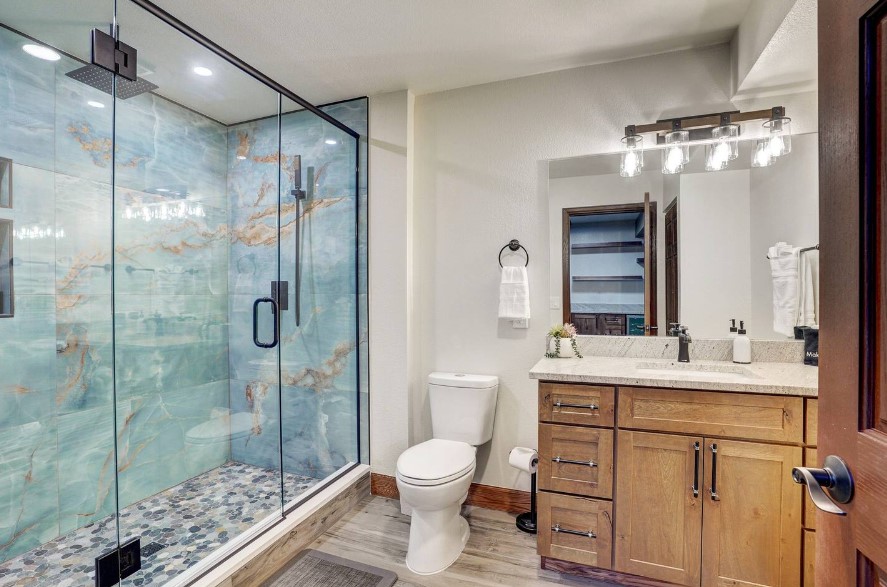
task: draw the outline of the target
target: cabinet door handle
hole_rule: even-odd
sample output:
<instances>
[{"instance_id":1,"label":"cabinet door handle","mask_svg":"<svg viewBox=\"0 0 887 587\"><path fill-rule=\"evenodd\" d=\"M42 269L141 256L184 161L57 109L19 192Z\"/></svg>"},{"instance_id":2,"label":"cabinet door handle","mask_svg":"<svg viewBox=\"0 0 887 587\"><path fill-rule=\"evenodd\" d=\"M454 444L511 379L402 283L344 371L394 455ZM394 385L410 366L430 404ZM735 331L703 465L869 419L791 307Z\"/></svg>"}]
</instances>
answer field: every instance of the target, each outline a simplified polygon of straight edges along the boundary
<instances>
[{"instance_id":1,"label":"cabinet door handle","mask_svg":"<svg viewBox=\"0 0 887 587\"><path fill-rule=\"evenodd\" d=\"M717 502L720 498L717 491L717 467L718 445L713 443L709 446L712 453L712 471L710 493L711 499Z\"/></svg>"},{"instance_id":2,"label":"cabinet door handle","mask_svg":"<svg viewBox=\"0 0 887 587\"><path fill-rule=\"evenodd\" d=\"M561 528L559 524L555 524L555 525L551 527L551 531L555 533L560 533L591 538L596 538L596 534L590 530L585 532L581 531L572 530Z\"/></svg>"},{"instance_id":3,"label":"cabinet door handle","mask_svg":"<svg viewBox=\"0 0 887 587\"><path fill-rule=\"evenodd\" d=\"M700 459L700 443L695 441L693 447L695 452L694 473L694 479L692 487L693 496L698 498L699 490Z\"/></svg>"},{"instance_id":4,"label":"cabinet door handle","mask_svg":"<svg viewBox=\"0 0 887 587\"><path fill-rule=\"evenodd\" d=\"M583 408L591 410L599 410L599 406L593 403L589 404L584 404L564 403L559 400L555 402L554 406L558 408L566 407L569 408Z\"/></svg>"},{"instance_id":5,"label":"cabinet door handle","mask_svg":"<svg viewBox=\"0 0 887 587\"><path fill-rule=\"evenodd\" d=\"M577 460L565 459L559 456L555 456L557 457L552 458L552 462L563 464L568 464L583 465L591 467L596 467L599 465L593 461L581 461Z\"/></svg>"}]
</instances>

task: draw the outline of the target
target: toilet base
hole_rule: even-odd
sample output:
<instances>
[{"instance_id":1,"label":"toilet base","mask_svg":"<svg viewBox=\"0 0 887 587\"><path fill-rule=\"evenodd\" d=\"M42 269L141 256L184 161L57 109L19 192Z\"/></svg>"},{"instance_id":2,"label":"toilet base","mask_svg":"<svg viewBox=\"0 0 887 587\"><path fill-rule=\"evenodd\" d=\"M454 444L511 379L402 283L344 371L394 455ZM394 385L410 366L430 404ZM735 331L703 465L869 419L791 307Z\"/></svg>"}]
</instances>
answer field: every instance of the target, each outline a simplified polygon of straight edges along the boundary
<instances>
[{"instance_id":1,"label":"toilet base","mask_svg":"<svg viewBox=\"0 0 887 587\"><path fill-rule=\"evenodd\" d=\"M470 530L467 520L460 515L461 502L449 507L435 511L413 509L411 517L409 543L406 559L406 564L410 571L419 575L431 575L441 572L450 566L459 558L470 536Z\"/></svg>"}]
</instances>

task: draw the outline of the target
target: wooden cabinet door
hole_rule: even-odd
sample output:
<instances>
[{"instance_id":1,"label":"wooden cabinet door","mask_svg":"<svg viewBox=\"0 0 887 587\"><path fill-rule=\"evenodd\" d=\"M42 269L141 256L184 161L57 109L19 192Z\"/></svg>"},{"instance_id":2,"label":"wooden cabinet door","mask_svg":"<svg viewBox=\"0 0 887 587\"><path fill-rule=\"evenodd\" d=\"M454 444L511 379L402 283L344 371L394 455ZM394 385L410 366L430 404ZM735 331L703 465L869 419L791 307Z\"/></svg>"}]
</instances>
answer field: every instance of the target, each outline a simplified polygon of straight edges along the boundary
<instances>
[{"instance_id":1,"label":"wooden cabinet door","mask_svg":"<svg viewBox=\"0 0 887 587\"><path fill-rule=\"evenodd\" d=\"M615 570L687 586L699 586L702 543L702 466L700 455L703 439L699 437L681 436L619 430L617 441L617 470L615 552ZM694 496L694 486L699 492Z\"/></svg>"},{"instance_id":2,"label":"wooden cabinet door","mask_svg":"<svg viewBox=\"0 0 887 587\"><path fill-rule=\"evenodd\" d=\"M704 490L700 497L703 501L702 564L702 587L799 587L801 579L801 487L793 483L790 470L802 463L802 448L795 447L736 441L706 439L704 449Z\"/></svg>"}]
</instances>

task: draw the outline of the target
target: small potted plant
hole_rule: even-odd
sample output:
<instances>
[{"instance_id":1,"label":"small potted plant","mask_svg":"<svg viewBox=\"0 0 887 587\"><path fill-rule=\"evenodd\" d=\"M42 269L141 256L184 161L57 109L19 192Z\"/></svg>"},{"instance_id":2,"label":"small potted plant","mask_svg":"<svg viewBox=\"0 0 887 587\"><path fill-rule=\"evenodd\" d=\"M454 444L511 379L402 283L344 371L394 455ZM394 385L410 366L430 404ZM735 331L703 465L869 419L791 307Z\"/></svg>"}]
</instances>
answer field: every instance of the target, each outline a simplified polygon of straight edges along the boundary
<instances>
[{"instance_id":1,"label":"small potted plant","mask_svg":"<svg viewBox=\"0 0 887 587\"><path fill-rule=\"evenodd\" d=\"M569 358L574 355L577 358L583 358L578 348L577 339L577 331L574 325L570 323L563 323L565 324L552 326L547 335L547 351L545 356L549 358Z\"/></svg>"}]
</instances>

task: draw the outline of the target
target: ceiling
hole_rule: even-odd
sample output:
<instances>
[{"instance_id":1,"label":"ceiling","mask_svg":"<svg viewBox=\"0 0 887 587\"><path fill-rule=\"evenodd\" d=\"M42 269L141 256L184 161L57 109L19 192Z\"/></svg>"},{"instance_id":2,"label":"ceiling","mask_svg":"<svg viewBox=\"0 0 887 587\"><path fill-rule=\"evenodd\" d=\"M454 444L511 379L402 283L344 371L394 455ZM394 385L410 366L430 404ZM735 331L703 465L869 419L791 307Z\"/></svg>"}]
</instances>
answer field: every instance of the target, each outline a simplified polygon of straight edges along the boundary
<instances>
[{"instance_id":1,"label":"ceiling","mask_svg":"<svg viewBox=\"0 0 887 587\"><path fill-rule=\"evenodd\" d=\"M740 24L757 12L749 9L769 0L351 0L296 2L289 0L189 0L154 0L156 4L315 105L407 88L418 94L440 91L575 67L733 41ZM157 93L227 124L275 114L277 94L127 0L117 0L121 39L139 50L139 76L159 86ZM89 57L89 32L94 26L107 31L113 12L113 0L4 0L0 5L0 21L86 61ZM809 51L799 52L798 30L810 40L810 20L807 9L793 11L797 24L780 28L782 50L765 51L744 83L748 87L755 78L767 81L770 70L779 72L778 79L792 78L784 70L809 68ZM202 79L191 72L197 64L212 69L215 75ZM815 5L815 0L782 0L787 4ZM284 110L296 109L294 104L284 104Z\"/></svg>"},{"instance_id":2,"label":"ceiling","mask_svg":"<svg viewBox=\"0 0 887 587\"><path fill-rule=\"evenodd\" d=\"M268 0L248 2L241 0L155 0L155 3L315 104L403 89L427 93L598 63L730 41L752 0L334 0L295 2L291 0Z\"/></svg>"}]
</instances>

